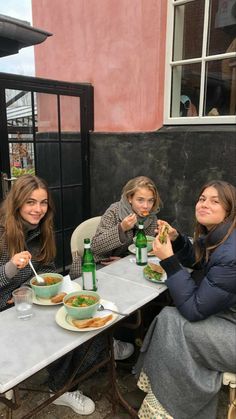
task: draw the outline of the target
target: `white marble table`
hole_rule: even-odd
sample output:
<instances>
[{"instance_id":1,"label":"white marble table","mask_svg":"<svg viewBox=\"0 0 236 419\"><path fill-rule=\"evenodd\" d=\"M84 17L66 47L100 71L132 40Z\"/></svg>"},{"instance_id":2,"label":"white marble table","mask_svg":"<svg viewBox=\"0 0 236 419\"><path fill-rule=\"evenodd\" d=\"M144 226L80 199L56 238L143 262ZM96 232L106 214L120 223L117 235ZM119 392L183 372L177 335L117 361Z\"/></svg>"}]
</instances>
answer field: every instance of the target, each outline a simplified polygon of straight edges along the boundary
<instances>
[{"instance_id":1,"label":"white marble table","mask_svg":"<svg viewBox=\"0 0 236 419\"><path fill-rule=\"evenodd\" d=\"M55 321L55 315L60 306L44 306L34 305L34 314L31 320L25 320L17 319L14 307L0 313L0 393L4 393L54 361L99 333L105 329L89 332L74 332L66 330L57 325ZM102 298L111 301L116 304L118 310L128 315L155 298L166 289L165 285L157 285L145 280L142 275L142 268L131 262L129 256L97 271L98 283L98 291ZM122 319L119 315L116 322ZM82 281L79 278L77 282Z\"/></svg>"}]
</instances>

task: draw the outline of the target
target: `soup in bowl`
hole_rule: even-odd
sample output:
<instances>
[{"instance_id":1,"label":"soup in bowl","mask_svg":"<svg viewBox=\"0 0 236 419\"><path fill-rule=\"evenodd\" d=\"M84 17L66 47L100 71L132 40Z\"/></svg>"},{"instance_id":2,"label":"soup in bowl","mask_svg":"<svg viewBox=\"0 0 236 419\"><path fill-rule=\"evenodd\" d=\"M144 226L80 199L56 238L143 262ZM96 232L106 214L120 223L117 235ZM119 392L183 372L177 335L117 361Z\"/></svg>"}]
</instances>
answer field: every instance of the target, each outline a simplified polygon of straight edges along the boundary
<instances>
[{"instance_id":1,"label":"soup in bowl","mask_svg":"<svg viewBox=\"0 0 236 419\"><path fill-rule=\"evenodd\" d=\"M45 299L49 299L53 297L57 294L59 293L63 279L63 276L57 273L45 273L39 275L44 279L44 283L40 284L37 281L35 277L34 277L30 280L30 284L34 292L36 297Z\"/></svg>"},{"instance_id":2,"label":"soup in bowl","mask_svg":"<svg viewBox=\"0 0 236 419\"><path fill-rule=\"evenodd\" d=\"M72 292L68 294L64 297L63 302L65 309L70 316L75 319L85 319L90 318L94 316L98 308L100 301L100 297L98 293L91 291L81 290L83 291Z\"/></svg>"}]
</instances>

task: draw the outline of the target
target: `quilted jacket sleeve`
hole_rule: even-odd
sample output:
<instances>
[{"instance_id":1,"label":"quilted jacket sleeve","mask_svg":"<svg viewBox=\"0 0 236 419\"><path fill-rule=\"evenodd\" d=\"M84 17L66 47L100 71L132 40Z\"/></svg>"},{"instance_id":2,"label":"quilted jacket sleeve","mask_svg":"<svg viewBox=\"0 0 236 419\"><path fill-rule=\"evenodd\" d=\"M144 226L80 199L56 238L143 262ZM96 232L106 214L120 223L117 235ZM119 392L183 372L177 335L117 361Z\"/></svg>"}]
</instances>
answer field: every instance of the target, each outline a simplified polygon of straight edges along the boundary
<instances>
[{"instance_id":1,"label":"quilted jacket sleeve","mask_svg":"<svg viewBox=\"0 0 236 419\"><path fill-rule=\"evenodd\" d=\"M166 271L168 277L166 283L175 304L178 309L183 316L190 321L196 321L203 320L211 315L230 308L236 305L236 254L233 242L232 237L229 237L226 242L219 246L211 256L210 260L206 266L205 275L201 281L200 285L196 285L189 272L181 266L176 256L173 256L162 261L161 264Z\"/></svg>"}]
</instances>

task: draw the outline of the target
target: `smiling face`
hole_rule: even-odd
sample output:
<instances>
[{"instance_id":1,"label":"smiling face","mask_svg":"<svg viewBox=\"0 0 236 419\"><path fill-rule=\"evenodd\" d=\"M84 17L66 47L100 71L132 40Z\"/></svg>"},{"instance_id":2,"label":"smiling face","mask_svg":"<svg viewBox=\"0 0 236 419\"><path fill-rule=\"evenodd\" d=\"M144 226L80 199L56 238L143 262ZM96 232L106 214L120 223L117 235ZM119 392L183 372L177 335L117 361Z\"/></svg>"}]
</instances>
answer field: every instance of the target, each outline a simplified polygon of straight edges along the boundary
<instances>
[{"instance_id":1,"label":"smiling face","mask_svg":"<svg viewBox=\"0 0 236 419\"><path fill-rule=\"evenodd\" d=\"M33 191L30 196L22 206L19 211L20 214L23 220L33 225L37 225L40 221L45 215L48 209L48 196L46 190L41 188L38 188Z\"/></svg>"},{"instance_id":2,"label":"smiling face","mask_svg":"<svg viewBox=\"0 0 236 419\"><path fill-rule=\"evenodd\" d=\"M225 209L219 199L218 191L212 186L205 189L200 196L195 208L195 212L196 218L199 223L207 228L207 230L211 230L214 226L220 223L225 219L227 214Z\"/></svg>"},{"instance_id":3,"label":"smiling face","mask_svg":"<svg viewBox=\"0 0 236 419\"><path fill-rule=\"evenodd\" d=\"M138 216L142 217L144 213L148 213L152 210L155 200L153 192L150 189L143 187L137 189L133 196L128 198L129 203L130 203L133 210Z\"/></svg>"}]
</instances>

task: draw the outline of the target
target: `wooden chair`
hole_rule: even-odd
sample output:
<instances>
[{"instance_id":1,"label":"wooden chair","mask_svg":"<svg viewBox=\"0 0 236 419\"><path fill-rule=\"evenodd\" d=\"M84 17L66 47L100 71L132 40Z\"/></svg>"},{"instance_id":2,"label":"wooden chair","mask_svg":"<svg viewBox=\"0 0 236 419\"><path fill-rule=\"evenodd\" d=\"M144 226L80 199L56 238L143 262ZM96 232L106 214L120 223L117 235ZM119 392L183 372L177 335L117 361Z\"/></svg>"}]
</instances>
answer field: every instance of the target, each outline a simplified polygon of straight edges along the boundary
<instances>
[{"instance_id":1,"label":"wooden chair","mask_svg":"<svg viewBox=\"0 0 236 419\"><path fill-rule=\"evenodd\" d=\"M236 373L229 373L227 372L223 374L223 384L229 386L229 406L227 419L235 419L236 417Z\"/></svg>"}]
</instances>

